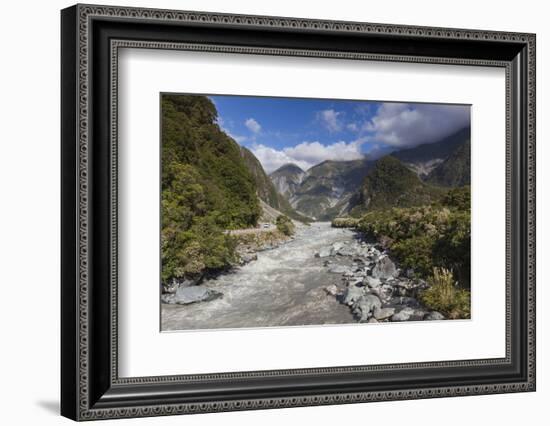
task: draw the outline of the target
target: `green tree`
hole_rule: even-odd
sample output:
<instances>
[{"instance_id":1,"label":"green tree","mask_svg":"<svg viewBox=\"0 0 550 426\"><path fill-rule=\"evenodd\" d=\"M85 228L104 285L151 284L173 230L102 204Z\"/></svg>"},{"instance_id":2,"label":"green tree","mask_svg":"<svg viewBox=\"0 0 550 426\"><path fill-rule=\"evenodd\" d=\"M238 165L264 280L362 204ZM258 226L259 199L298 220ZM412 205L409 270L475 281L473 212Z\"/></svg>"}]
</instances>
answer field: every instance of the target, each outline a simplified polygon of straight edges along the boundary
<instances>
[{"instance_id":1,"label":"green tree","mask_svg":"<svg viewBox=\"0 0 550 426\"><path fill-rule=\"evenodd\" d=\"M255 226L261 212L254 178L248 169L241 155L239 146L220 129L217 123L217 111L212 102L205 96L185 95L163 95L161 100L162 108L162 192L161 196L162 220L161 239L162 281L167 282L173 279L195 278L208 271L226 268L235 260L235 241L225 230Z\"/></svg>"}]
</instances>

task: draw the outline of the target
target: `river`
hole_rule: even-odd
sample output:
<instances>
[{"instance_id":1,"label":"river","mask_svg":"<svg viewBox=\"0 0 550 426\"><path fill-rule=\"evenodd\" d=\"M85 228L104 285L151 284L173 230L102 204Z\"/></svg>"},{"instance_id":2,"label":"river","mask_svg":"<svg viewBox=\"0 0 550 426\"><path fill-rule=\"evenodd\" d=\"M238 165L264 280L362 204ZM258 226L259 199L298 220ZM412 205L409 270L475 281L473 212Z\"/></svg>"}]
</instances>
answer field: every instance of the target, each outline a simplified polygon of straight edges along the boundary
<instances>
[{"instance_id":1,"label":"river","mask_svg":"<svg viewBox=\"0 0 550 426\"><path fill-rule=\"evenodd\" d=\"M319 222L297 228L295 239L276 248L258 253L258 259L215 278L203 281L201 285L222 293L224 297L210 301L185 305L175 305L161 304L162 331L177 330L309 325L320 324L338 324L355 322L349 308L327 294L324 289L331 284L339 284L342 279L341 274L328 273L322 258L315 257L316 252L334 243L354 240L355 234L353 230L331 228L330 223ZM342 263L351 262L351 259L339 258Z\"/></svg>"}]
</instances>

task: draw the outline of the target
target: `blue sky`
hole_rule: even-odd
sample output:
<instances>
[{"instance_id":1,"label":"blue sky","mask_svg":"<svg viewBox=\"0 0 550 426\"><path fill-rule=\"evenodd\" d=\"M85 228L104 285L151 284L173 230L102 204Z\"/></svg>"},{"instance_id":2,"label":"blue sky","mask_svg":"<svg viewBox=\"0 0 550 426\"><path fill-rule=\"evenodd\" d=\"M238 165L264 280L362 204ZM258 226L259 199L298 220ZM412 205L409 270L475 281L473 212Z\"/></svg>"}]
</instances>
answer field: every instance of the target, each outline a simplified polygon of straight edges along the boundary
<instances>
[{"instance_id":1,"label":"blue sky","mask_svg":"<svg viewBox=\"0 0 550 426\"><path fill-rule=\"evenodd\" d=\"M470 121L470 107L463 105L417 104L337 100L236 96L217 96L209 96L218 109L218 123L223 130L240 144L250 149L260 161L268 173L289 162L293 162L305 170L325 160L351 160L360 158L367 154L375 156L394 150L436 141L468 125Z\"/></svg>"}]
</instances>

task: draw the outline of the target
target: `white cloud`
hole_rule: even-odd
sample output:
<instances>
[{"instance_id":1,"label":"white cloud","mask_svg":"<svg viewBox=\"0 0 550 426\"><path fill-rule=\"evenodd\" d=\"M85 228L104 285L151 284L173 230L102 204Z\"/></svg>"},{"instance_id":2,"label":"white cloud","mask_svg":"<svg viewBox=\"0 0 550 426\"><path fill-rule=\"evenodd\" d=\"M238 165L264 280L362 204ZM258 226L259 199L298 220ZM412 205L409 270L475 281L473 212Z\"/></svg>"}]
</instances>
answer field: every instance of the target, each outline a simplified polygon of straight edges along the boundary
<instances>
[{"instance_id":1,"label":"white cloud","mask_svg":"<svg viewBox=\"0 0 550 426\"><path fill-rule=\"evenodd\" d=\"M256 134L260 133L261 129L261 125L253 118L248 118L245 122L246 127L253 133Z\"/></svg>"},{"instance_id":2,"label":"white cloud","mask_svg":"<svg viewBox=\"0 0 550 426\"><path fill-rule=\"evenodd\" d=\"M470 107L457 105L412 104L398 103L383 103L373 118L364 124L363 130L373 134L371 140L395 147L405 147L434 142L451 134L470 124Z\"/></svg>"},{"instance_id":3,"label":"white cloud","mask_svg":"<svg viewBox=\"0 0 550 426\"><path fill-rule=\"evenodd\" d=\"M278 150L259 144L254 145L251 150L262 164L267 173L270 173L282 166L289 163L293 163L306 170L326 160L345 161L359 159L364 156L361 150L361 146L364 140L358 140L347 143L342 141L327 145L324 145L318 142L303 142L293 147L289 147Z\"/></svg>"},{"instance_id":4,"label":"white cloud","mask_svg":"<svg viewBox=\"0 0 550 426\"><path fill-rule=\"evenodd\" d=\"M340 118L343 112L338 112L332 109L326 109L328 110L319 111L317 114L317 118L321 123L328 131L332 133L340 131L342 128L342 124Z\"/></svg>"},{"instance_id":5,"label":"white cloud","mask_svg":"<svg viewBox=\"0 0 550 426\"><path fill-rule=\"evenodd\" d=\"M252 147L251 150L256 157L260 162L267 173L271 173L280 167L286 164L293 163L305 170L311 167L309 163L303 162L291 157L284 152L264 145L259 144Z\"/></svg>"}]
</instances>

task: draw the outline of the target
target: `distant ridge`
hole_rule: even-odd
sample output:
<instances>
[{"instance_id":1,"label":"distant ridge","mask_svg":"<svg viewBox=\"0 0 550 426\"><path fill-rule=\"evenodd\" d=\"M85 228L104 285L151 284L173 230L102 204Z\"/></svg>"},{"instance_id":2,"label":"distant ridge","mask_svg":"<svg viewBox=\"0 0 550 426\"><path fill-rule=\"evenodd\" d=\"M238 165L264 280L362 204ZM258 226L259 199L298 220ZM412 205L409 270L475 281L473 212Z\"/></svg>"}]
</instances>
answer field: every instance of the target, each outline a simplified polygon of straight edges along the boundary
<instances>
[{"instance_id":1,"label":"distant ridge","mask_svg":"<svg viewBox=\"0 0 550 426\"><path fill-rule=\"evenodd\" d=\"M422 144L412 148L404 149L391 153L391 156L397 158L418 175L422 179L426 179L434 169L442 163L460 146L470 140L470 135L471 131L470 127L466 127L436 142Z\"/></svg>"}]
</instances>

